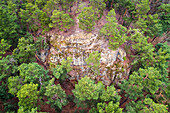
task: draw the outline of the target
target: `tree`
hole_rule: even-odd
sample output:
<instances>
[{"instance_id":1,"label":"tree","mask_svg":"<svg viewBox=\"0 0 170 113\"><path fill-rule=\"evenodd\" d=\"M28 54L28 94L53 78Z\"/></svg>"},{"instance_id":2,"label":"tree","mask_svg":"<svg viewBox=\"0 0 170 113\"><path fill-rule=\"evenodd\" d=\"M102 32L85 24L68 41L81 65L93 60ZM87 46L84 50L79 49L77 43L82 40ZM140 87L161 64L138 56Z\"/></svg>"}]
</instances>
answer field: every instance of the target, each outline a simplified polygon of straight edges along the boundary
<instances>
[{"instance_id":1,"label":"tree","mask_svg":"<svg viewBox=\"0 0 170 113\"><path fill-rule=\"evenodd\" d=\"M43 10L41 10L38 17L38 18L40 22L42 30L43 29L42 33L46 32L44 31L49 31L50 30L49 26L48 26L51 21L50 22L50 17L48 17L47 13L42 11Z\"/></svg>"},{"instance_id":2,"label":"tree","mask_svg":"<svg viewBox=\"0 0 170 113\"><path fill-rule=\"evenodd\" d=\"M114 101L110 101L108 104L104 103L98 103L97 105L97 109L99 113L114 113L114 112L118 113L122 113L122 108L119 108L119 102L115 103L112 102ZM92 113L92 112L91 111L91 113Z\"/></svg>"},{"instance_id":3,"label":"tree","mask_svg":"<svg viewBox=\"0 0 170 113\"><path fill-rule=\"evenodd\" d=\"M35 3L35 5L37 5L39 9L43 9L43 8L47 2L46 0L36 0Z\"/></svg>"},{"instance_id":4,"label":"tree","mask_svg":"<svg viewBox=\"0 0 170 113\"><path fill-rule=\"evenodd\" d=\"M5 78L10 77L8 76L15 75L17 72L17 61L13 58L15 57L9 55L5 57L0 60L0 81L4 79Z\"/></svg>"},{"instance_id":5,"label":"tree","mask_svg":"<svg viewBox=\"0 0 170 113\"><path fill-rule=\"evenodd\" d=\"M64 90L63 90L59 84L57 85L54 84L54 78L50 80L48 85L46 87L46 91L44 95L47 96L48 101L46 103L51 105L52 108L55 108L56 111L60 111L62 110L62 106L65 106L67 103L67 95L66 95Z\"/></svg>"},{"instance_id":6,"label":"tree","mask_svg":"<svg viewBox=\"0 0 170 113\"><path fill-rule=\"evenodd\" d=\"M33 32L37 31L39 27L38 25L39 19L38 21L38 16L40 12L40 11L37 6L31 3L27 3L26 6L26 8L24 9L20 9L19 15L21 19L21 23L25 26L28 26L27 29L28 30L31 32Z\"/></svg>"},{"instance_id":7,"label":"tree","mask_svg":"<svg viewBox=\"0 0 170 113\"><path fill-rule=\"evenodd\" d=\"M25 79L23 79L19 76L10 76L8 79L8 87L9 91L7 91L13 95L16 95L17 93L21 88L24 83L23 80Z\"/></svg>"},{"instance_id":8,"label":"tree","mask_svg":"<svg viewBox=\"0 0 170 113\"><path fill-rule=\"evenodd\" d=\"M34 57L36 49L35 50L35 45L33 44L32 43L29 39L25 39L23 36L22 38L20 38L16 49L14 49L13 53L14 57L18 60L19 63L28 63L36 60L35 59Z\"/></svg>"},{"instance_id":9,"label":"tree","mask_svg":"<svg viewBox=\"0 0 170 113\"><path fill-rule=\"evenodd\" d=\"M66 68L62 65L57 65L56 67L52 69L53 73L53 75L54 75L56 79L64 80L67 76L67 72Z\"/></svg>"},{"instance_id":10,"label":"tree","mask_svg":"<svg viewBox=\"0 0 170 113\"><path fill-rule=\"evenodd\" d=\"M17 92L17 96L19 100L19 103L18 104L20 108L21 106L25 109L23 110L30 110L35 107L36 107L38 97L39 93L40 92L36 90L38 90L38 84L37 84L29 83L31 84L26 84L22 86L20 90Z\"/></svg>"},{"instance_id":11,"label":"tree","mask_svg":"<svg viewBox=\"0 0 170 113\"><path fill-rule=\"evenodd\" d=\"M106 8L106 4L105 4L104 0L90 0L90 4L100 16L98 19L100 19L102 17L104 9Z\"/></svg>"},{"instance_id":12,"label":"tree","mask_svg":"<svg viewBox=\"0 0 170 113\"><path fill-rule=\"evenodd\" d=\"M74 25L74 20L71 18L70 18L69 14L65 14L63 11L55 10L54 9L53 14L51 17L52 24L51 22L49 25L50 28L56 27L61 31L63 31L65 29L70 29L70 27Z\"/></svg>"},{"instance_id":13,"label":"tree","mask_svg":"<svg viewBox=\"0 0 170 113\"><path fill-rule=\"evenodd\" d=\"M43 9L43 11L45 11L49 17L53 14L52 13L55 9L56 7L54 6L59 3L58 2L57 0L48 0L46 4ZM57 6L58 6L59 5L57 5Z\"/></svg>"},{"instance_id":14,"label":"tree","mask_svg":"<svg viewBox=\"0 0 170 113\"><path fill-rule=\"evenodd\" d=\"M133 101L129 103L126 105L126 109L125 112L129 113L133 113L131 112L136 113L153 113L157 112L160 113L160 112L164 113L168 113L167 108L165 105L156 103L150 98L145 98L144 101L137 101L136 103Z\"/></svg>"},{"instance_id":15,"label":"tree","mask_svg":"<svg viewBox=\"0 0 170 113\"><path fill-rule=\"evenodd\" d=\"M170 12L170 8L169 4L163 4L163 3L158 7L158 11L157 11L160 16L159 15L160 19L160 23L162 24L162 30L160 34L160 35L164 33L165 32L167 32L170 27L169 22L170 24L170 14L167 12Z\"/></svg>"},{"instance_id":16,"label":"tree","mask_svg":"<svg viewBox=\"0 0 170 113\"><path fill-rule=\"evenodd\" d=\"M149 0L141 0L136 6L136 17L140 18L141 17L145 17L147 13L150 9L149 4Z\"/></svg>"},{"instance_id":17,"label":"tree","mask_svg":"<svg viewBox=\"0 0 170 113\"><path fill-rule=\"evenodd\" d=\"M90 53L89 58L88 58L85 60L89 68L93 71L95 75L99 75L100 71L100 62L101 56L99 52L97 51L93 51L95 52Z\"/></svg>"},{"instance_id":18,"label":"tree","mask_svg":"<svg viewBox=\"0 0 170 113\"><path fill-rule=\"evenodd\" d=\"M92 6L90 7L84 7L82 11L78 16L79 22L79 28L83 30L90 31L92 31L94 28L95 23L96 19L96 15L94 10L93 10Z\"/></svg>"},{"instance_id":19,"label":"tree","mask_svg":"<svg viewBox=\"0 0 170 113\"><path fill-rule=\"evenodd\" d=\"M170 58L170 47L167 43L167 42L165 43L159 43L154 47L156 48L155 57L156 60L154 64L155 64L155 68L157 68L162 76L161 81L165 83L163 84L168 84L168 69L167 71L168 65L168 61Z\"/></svg>"},{"instance_id":20,"label":"tree","mask_svg":"<svg viewBox=\"0 0 170 113\"><path fill-rule=\"evenodd\" d=\"M139 72L133 72L130 76L128 80L125 80L120 84L121 90L126 92L125 96L131 99L136 100L138 98L144 98L146 96L151 95L149 94L154 95L155 93L159 88L162 83L160 80L161 78L161 74L160 76L159 71L156 71L158 70L152 67L148 67L147 69L141 69L141 68L137 71Z\"/></svg>"},{"instance_id":21,"label":"tree","mask_svg":"<svg viewBox=\"0 0 170 113\"><path fill-rule=\"evenodd\" d=\"M75 85L75 89L72 91L76 99L78 99L80 101L90 100L92 99L97 100L99 95L98 91L97 93L97 88L96 84L93 83L95 82L88 77L86 75L85 77L80 80L79 80L78 84Z\"/></svg>"},{"instance_id":22,"label":"tree","mask_svg":"<svg viewBox=\"0 0 170 113\"><path fill-rule=\"evenodd\" d=\"M136 65L137 70L138 68L139 67L143 66L141 67L146 68L149 66L153 66L155 64L152 62L155 62L154 55L154 50L156 49L154 49L152 44L147 42L148 37L145 37L142 32L141 32L137 29L132 29L134 30L129 30L130 34L131 34L129 38L130 41L131 39L132 43L132 47L136 52L136 54L132 56L136 59L132 62L132 65Z\"/></svg>"},{"instance_id":23,"label":"tree","mask_svg":"<svg viewBox=\"0 0 170 113\"><path fill-rule=\"evenodd\" d=\"M115 86L107 86L106 90L105 87L101 81L100 80L97 84L93 83L95 82L88 77L86 76L77 82L79 83L75 85L75 89L73 90L72 91L75 97L75 103L76 101L78 108L79 106L84 107L92 107L90 108L95 107L91 110L93 111L97 106L99 102L100 103L110 102L114 104L119 104L116 102L119 102L120 98L117 93L114 87Z\"/></svg>"},{"instance_id":24,"label":"tree","mask_svg":"<svg viewBox=\"0 0 170 113\"><path fill-rule=\"evenodd\" d=\"M106 39L107 37L109 40L109 44L111 49L115 49L117 48L125 42L127 38L126 33L127 30L124 26L120 25L117 24L117 21L115 15L116 17L115 11L113 8L108 14L108 16L106 16L108 23L106 23L100 31L101 35L104 35Z\"/></svg>"},{"instance_id":25,"label":"tree","mask_svg":"<svg viewBox=\"0 0 170 113\"><path fill-rule=\"evenodd\" d=\"M0 47L0 55L6 54L4 53L12 46L8 44L6 40L2 39L1 38ZM2 57L3 56L0 56L0 60Z\"/></svg>"},{"instance_id":26,"label":"tree","mask_svg":"<svg viewBox=\"0 0 170 113\"><path fill-rule=\"evenodd\" d=\"M43 68L43 67L36 63L31 63L27 64L23 63L18 67L18 69L20 73L19 72L20 77L25 81L22 81L26 83L30 82L37 83L42 85L43 82L49 79L48 72L48 71Z\"/></svg>"},{"instance_id":27,"label":"tree","mask_svg":"<svg viewBox=\"0 0 170 113\"><path fill-rule=\"evenodd\" d=\"M168 111L165 105L161 104L159 104L155 103L152 99L148 98L145 98L144 102L146 106L147 104L149 107L144 106L146 107L142 108L144 109L140 111L143 112L148 113L152 113L159 112L157 113L161 112L164 113L168 113Z\"/></svg>"},{"instance_id":28,"label":"tree","mask_svg":"<svg viewBox=\"0 0 170 113\"><path fill-rule=\"evenodd\" d=\"M158 15L156 14L152 15L145 16L147 17L145 18L137 18L139 19L135 22L137 23L134 23L134 28L142 30L140 31L143 32L145 35L151 37L149 38L153 38L157 36L158 34L159 33L160 33L162 29L162 26L159 22L161 21L158 19Z\"/></svg>"},{"instance_id":29,"label":"tree","mask_svg":"<svg viewBox=\"0 0 170 113\"><path fill-rule=\"evenodd\" d=\"M16 14L9 11L7 6L3 4L1 4L0 7L0 22L1 20L0 25L0 40L3 39L7 40L9 43L10 44L14 46L15 47L17 43L18 39L22 33L21 28L20 30L20 25L17 23L19 22L17 18Z\"/></svg>"},{"instance_id":30,"label":"tree","mask_svg":"<svg viewBox=\"0 0 170 113\"><path fill-rule=\"evenodd\" d=\"M64 58L61 62L61 64L67 71L67 73L71 71L72 69L71 65L72 59L72 57L67 57L66 60Z\"/></svg>"}]
</instances>

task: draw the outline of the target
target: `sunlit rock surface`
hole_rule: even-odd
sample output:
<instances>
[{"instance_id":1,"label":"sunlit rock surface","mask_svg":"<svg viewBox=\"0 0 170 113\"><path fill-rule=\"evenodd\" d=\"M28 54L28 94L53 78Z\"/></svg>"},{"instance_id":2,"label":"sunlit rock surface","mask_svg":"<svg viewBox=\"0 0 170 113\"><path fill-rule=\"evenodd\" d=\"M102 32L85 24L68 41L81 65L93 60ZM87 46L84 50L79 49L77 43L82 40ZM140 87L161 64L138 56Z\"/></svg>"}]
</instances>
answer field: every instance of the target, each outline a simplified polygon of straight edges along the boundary
<instances>
[{"instance_id":1,"label":"sunlit rock surface","mask_svg":"<svg viewBox=\"0 0 170 113\"><path fill-rule=\"evenodd\" d=\"M107 76L107 67L111 67L113 65L117 58L121 61L123 62L125 60L123 60L126 55L126 53L122 48L118 48L118 49L114 51L109 49L108 46L108 41L102 38L98 37L98 34L94 34L90 33L88 34L81 32L79 33L77 33L68 37L58 36L52 36L50 40L52 46L50 50L50 62L58 64L59 63L64 59L65 59L68 57L72 57L73 61L71 65L74 67L76 66L76 68L80 67L79 72L78 71L76 75L75 74L74 72L74 76L83 76L87 75L91 76L93 75L92 73L88 73L88 69L86 65L85 59L88 58L90 53L94 51L97 51L102 54L101 55L100 64L101 64L100 68L101 74L100 76ZM110 78L111 81L114 76ZM112 75L114 75L115 72L114 71ZM74 78L72 75L72 79Z\"/></svg>"}]
</instances>

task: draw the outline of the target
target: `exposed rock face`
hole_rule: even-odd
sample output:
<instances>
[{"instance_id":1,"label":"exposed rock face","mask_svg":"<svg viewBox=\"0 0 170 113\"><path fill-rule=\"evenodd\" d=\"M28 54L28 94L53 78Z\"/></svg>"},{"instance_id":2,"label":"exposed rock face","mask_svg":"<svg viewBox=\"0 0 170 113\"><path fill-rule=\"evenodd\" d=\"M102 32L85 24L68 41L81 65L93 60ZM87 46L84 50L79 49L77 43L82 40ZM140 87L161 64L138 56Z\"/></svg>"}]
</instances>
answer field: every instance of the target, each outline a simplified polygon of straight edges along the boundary
<instances>
[{"instance_id":1,"label":"exposed rock face","mask_svg":"<svg viewBox=\"0 0 170 113\"><path fill-rule=\"evenodd\" d=\"M52 36L50 40L51 43L53 47L51 47L50 52L51 53L50 58L50 62L56 63L60 63L62 60L67 58L68 57L72 57L73 59L72 66L77 66L82 68L80 69L83 74L84 75L80 75L83 76L88 73L88 69L86 65L85 59L88 58L90 53L94 51L97 51L101 53L101 57L100 61L101 65L101 76L107 76L106 66L107 67L109 67L113 65L116 60L116 58L118 58L122 61L123 61L123 57L127 56L126 55L125 51L123 49L119 48L118 49L114 51L109 49L108 46L108 41L99 37L98 38L98 34L91 34L93 33L86 34L82 32L75 34L65 38L61 36L56 37ZM92 77L92 75L94 74L90 73Z\"/></svg>"}]
</instances>

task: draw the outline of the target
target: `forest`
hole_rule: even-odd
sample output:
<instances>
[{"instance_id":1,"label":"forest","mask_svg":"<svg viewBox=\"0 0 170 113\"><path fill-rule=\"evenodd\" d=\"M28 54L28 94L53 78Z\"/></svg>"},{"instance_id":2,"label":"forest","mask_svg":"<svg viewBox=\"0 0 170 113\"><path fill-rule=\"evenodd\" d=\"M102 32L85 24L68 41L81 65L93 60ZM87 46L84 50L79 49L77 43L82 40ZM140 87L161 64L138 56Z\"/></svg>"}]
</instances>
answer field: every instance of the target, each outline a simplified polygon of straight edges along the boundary
<instances>
[{"instance_id":1,"label":"forest","mask_svg":"<svg viewBox=\"0 0 170 113\"><path fill-rule=\"evenodd\" d=\"M0 0L0 113L91 113L166 113L170 112L170 76L169 74L170 70L169 66L170 58L170 0Z\"/></svg>"}]
</instances>

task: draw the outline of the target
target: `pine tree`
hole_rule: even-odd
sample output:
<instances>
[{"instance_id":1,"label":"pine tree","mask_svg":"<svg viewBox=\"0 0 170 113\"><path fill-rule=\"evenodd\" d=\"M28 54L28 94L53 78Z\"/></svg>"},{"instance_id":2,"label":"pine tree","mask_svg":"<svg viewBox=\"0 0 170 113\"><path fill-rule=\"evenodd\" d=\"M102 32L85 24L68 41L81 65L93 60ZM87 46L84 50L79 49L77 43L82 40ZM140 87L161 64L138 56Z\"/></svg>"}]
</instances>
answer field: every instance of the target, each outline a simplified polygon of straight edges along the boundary
<instances>
[{"instance_id":1,"label":"pine tree","mask_svg":"<svg viewBox=\"0 0 170 113\"><path fill-rule=\"evenodd\" d=\"M70 29L70 27L74 25L74 21L73 20L69 15L70 14L65 14L63 11L55 10L54 9L53 14L51 17L52 23L49 24L50 29L51 28L56 27L61 31L63 31L65 29Z\"/></svg>"},{"instance_id":2,"label":"pine tree","mask_svg":"<svg viewBox=\"0 0 170 113\"><path fill-rule=\"evenodd\" d=\"M122 25L118 25L117 21L115 15L116 17L115 11L113 8L108 14L108 16L106 16L108 23L106 23L102 29L100 31L101 35L102 35L106 36L104 37L110 40L109 41L110 48L115 50L116 49L125 42L127 38L126 33L127 29L123 26Z\"/></svg>"},{"instance_id":3,"label":"pine tree","mask_svg":"<svg viewBox=\"0 0 170 113\"><path fill-rule=\"evenodd\" d=\"M95 23L96 19L96 15L94 10L93 10L92 6L90 7L84 7L82 11L78 16L79 22L79 28L83 30L90 31L92 31L94 28Z\"/></svg>"},{"instance_id":4,"label":"pine tree","mask_svg":"<svg viewBox=\"0 0 170 113\"><path fill-rule=\"evenodd\" d=\"M16 49L14 49L13 53L14 57L18 60L19 63L28 63L33 61L36 59L34 57L36 49L35 50L35 45L33 44L32 43L29 39L25 39L23 36L21 39L20 38Z\"/></svg>"}]
</instances>

